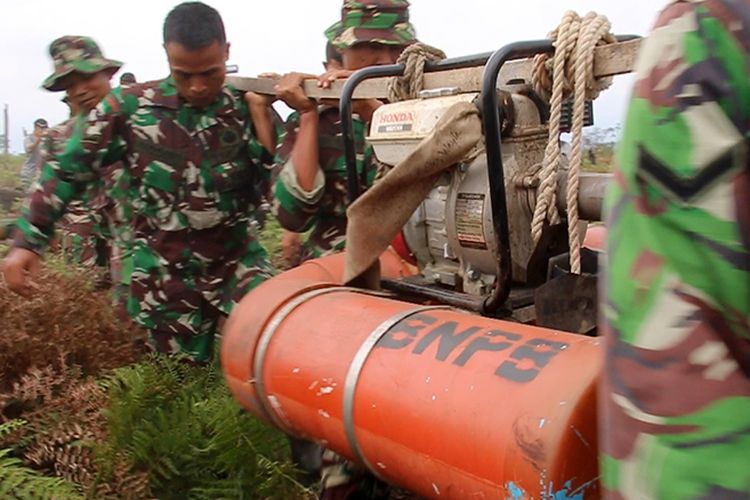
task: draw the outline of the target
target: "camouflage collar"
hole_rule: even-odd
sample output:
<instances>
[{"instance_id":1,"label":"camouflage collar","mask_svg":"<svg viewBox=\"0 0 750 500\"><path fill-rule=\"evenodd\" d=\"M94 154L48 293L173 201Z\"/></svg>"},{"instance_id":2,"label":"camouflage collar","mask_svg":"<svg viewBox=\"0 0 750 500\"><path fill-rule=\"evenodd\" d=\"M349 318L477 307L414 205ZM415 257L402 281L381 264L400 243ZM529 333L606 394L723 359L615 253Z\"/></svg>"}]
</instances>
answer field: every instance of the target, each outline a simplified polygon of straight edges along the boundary
<instances>
[{"instance_id":1,"label":"camouflage collar","mask_svg":"<svg viewBox=\"0 0 750 500\"><path fill-rule=\"evenodd\" d=\"M151 103L153 106L162 107L175 110L179 109L180 105L180 99L172 76L170 75L161 82L155 90L153 97L151 99Z\"/></svg>"},{"instance_id":2,"label":"camouflage collar","mask_svg":"<svg viewBox=\"0 0 750 500\"><path fill-rule=\"evenodd\" d=\"M145 106L150 107L164 108L178 112L186 121L191 132L196 132L210 128L220 122L219 118L238 118L243 115L242 108L244 103L235 89L225 84L214 102L205 109L195 109L178 95L173 77L169 76L150 89L150 93L142 96L146 98Z\"/></svg>"},{"instance_id":3,"label":"camouflage collar","mask_svg":"<svg viewBox=\"0 0 750 500\"><path fill-rule=\"evenodd\" d=\"M176 88L173 77L169 74L157 87L151 101L151 105L170 109L177 110L183 107L194 109L183 99L179 95ZM221 115L227 114L233 110L235 105L234 90L230 85L225 84L214 102L205 109L200 111L202 113Z\"/></svg>"}]
</instances>

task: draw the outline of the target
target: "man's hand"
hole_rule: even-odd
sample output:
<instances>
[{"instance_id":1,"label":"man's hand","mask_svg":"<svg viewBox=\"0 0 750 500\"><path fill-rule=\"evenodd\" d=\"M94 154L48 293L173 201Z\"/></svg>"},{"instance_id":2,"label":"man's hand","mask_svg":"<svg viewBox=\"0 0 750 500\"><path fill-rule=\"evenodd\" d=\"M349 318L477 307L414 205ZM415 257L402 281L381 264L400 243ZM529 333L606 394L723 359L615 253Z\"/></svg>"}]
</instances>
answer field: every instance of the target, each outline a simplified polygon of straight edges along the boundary
<instances>
[{"instance_id":1,"label":"man's hand","mask_svg":"<svg viewBox=\"0 0 750 500\"><path fill-rule=\"evenodd\" d=\"M246 92L244 95L244 100L251 109L254 108L259 109L270 107L278 98L277 96L260 94L252 92ZM278 80L282 77L277 73L269 72L265 72L258 75L258 78Z\"/></svg>"},{"instance_id":2,"label":"man's hand","mask_svg":"<svg viewBox=\"0 0 750 500\"><path fill-rule=\"evenodd\" d=\"M339 79L347 79L355 72L351 70L340 69L335 69L327 71L318 77L318 86L322 88L330 88L333 82Z\"/></svg>"},{"instance_id":3,"label":"man's hand","mask_svg":"<svg viewBox=\"0 0 750 500\"><path fill-rule=\"evenodd\" d=\"M299 73L290 73L285 75L280 79L275 87L277 97L287 104L288 106L302 114L317 110L317 105L315 101L307 97L305 93L302 85L305 79L314 78L316 76Z\"/></svg>"},{"instance_id":4,"label":"man's hand","mask_svg":"<svg viewBox=\"0 0 750 500\"><path fill-rule=\"evenodd\" d=\"M272 105L275 100L276 100L276 96L259 94L257 93L248 91L244 95L244 99L248 106L251 108L255 107L260 108L266 108Z\"/></svg>"},{"instance_id":5,"label":"man's hand","mask_svg":"<svg viewBox=\"0 0 750 500\"><path fill-rule=\"evenodd\" d=\"M41 257L30 250L19 248L13 248L0 266L5 282L9 289L14 292L25 297L29 297L36 286L32 279L39 274Z\"/></svg>"},{"instance_id":6,"label":"man's hand","mask_svg":"<svg viewBox=\"0 0 750 500\"><path fill-rule=\"evenodd\" d=\"M352 101L352 112L360 116L361 119L366 122L370 122L374 113L383 103L376 99L357 99Z\"/></svg>"}]
</instances>

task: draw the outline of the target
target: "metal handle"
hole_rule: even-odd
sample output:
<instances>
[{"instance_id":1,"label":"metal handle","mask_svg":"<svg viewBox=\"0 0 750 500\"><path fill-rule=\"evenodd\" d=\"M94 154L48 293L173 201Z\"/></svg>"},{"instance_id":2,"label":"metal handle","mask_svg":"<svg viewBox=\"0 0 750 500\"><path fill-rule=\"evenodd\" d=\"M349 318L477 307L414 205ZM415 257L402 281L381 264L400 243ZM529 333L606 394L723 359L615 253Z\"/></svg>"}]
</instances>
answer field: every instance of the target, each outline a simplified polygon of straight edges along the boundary
<instances>
[{"instance_id":1,"label":"metal handle","mask_svg":"<svg viewBox=\"0 0 750 500\"><path fill-rule=\"evenodd\" d=\"M360 181L364 186L366 179L359 180L356 166L356 157L355 142L353 133L352 100L355 89L364 81L372 78L402 76L406 67L402 64L387 65L367 67L357 71L348 78L342 90L340 105L340 115L342 132L347 170L347 185L349 201L351 203L357 199L360 193ZM480 66L484 65L492 54L487 53L449 59L425 64L425 72L434 72ZM364 177L367 172L363 172Z\"/></svg>"}]
</instances>

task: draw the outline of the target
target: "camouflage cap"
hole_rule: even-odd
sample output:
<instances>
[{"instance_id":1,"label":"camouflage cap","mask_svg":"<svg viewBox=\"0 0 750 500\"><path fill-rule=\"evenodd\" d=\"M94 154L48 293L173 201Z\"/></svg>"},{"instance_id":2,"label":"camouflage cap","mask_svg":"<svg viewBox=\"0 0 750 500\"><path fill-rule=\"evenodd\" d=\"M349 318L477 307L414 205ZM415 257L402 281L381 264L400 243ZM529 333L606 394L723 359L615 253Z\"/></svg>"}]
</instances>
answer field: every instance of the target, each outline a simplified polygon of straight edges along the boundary
<instances>
[{"instance_id":1,"label":"camouflage cap","mask_svg":"<svg viewBox=\"0 0 750 500\"><path fill-rule=\"evenodd\" d=\"M405 0L344 0L341 20L328 28L325 33L328 40L338 49L347 49L359 43L380 43L386 45L409 45L416 41L415 29L409 21L409 2Z\"/></svg>"},{"instance_id":2,"label":"camouflage cap","mask_svg":"<svg viewBox=\"0 0 750 500\"><path fill-rule=\"evenodd\" d=\"M50 44L49 51L54 63L54 72L41 85L46 89L52 91L59 91L66 90L59 85L61 79L73 72L91 74L106 70L110 70L113 75L124 63L104 58L100 48L94 40L88 37L78 36L64 36L55 40Z\"/></svg>"}]
</instances>

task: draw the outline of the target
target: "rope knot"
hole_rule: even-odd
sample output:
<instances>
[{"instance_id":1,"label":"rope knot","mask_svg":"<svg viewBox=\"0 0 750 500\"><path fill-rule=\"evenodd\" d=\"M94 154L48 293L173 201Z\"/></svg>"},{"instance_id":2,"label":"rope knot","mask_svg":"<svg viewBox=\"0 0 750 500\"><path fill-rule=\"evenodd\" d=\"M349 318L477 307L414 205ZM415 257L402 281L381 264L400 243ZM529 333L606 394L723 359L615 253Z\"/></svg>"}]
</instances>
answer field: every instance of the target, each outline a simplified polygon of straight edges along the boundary
<instances>
[{"instance_id":1,"label":"rope knot","mask_svg":"<svg viewBox=\"0 0 750 500\"><path fill-rule=\"evenodd\" d=\"M568 11L564 15L559 27L550 34L555 50L553 56L539 55L533 59L532 84L536 92L550 104L549 136L537 192L537 201L532 222L532 238L538 243L546 221L556 225L560 219L556 206L556 196L560 166L560 126L563 100L573 95L572 143L566 198L571 273L581 273L581 248L578 211L579 178L582 156L582 134L586 100L595 99L600 93L611 85L612 78L595 79L594 74L594 51L597 46L616 42L615 37L610 33L611 25L606 17L592 12L581 18L576 12Z\"/></svg>"},{"instance_id":2,"label":"rope knot","mask_svg":"<svg viewBox=\"0 0 750 500\"><path fill-rule=\"evenodd\" d=\"M424 68L426 63L438 61L446 58L445 53L439 49L423 43L416 43L407 47L402 53L398 59L397 63L405 65L404 75L400 77L395 77L389 82L388 89L388 101L395 102L417 98L424 85Z\"/></svg>"}]
</instances>

